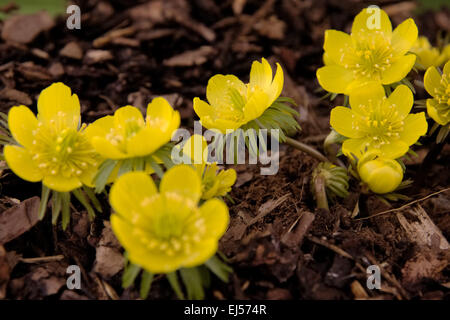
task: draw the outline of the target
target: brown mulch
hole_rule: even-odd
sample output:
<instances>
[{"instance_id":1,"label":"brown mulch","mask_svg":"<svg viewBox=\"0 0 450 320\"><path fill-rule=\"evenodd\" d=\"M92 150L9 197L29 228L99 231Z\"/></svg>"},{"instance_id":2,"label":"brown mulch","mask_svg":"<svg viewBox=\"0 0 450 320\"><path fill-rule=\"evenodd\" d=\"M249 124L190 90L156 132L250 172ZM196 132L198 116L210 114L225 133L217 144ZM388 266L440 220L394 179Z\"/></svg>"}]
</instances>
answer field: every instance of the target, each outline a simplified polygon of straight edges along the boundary
<instances>
[{"instance_id":1,"label":"brown mulch","mask_svg":"<svg viewBox=\"0 0 450 320\"><path fill-rule=\"evenodd\" d=\"M24 104L36 110L36 97L42 89L57 81L65 82L80 97L83 121L90 122L128 104L144 109L151 98L162 95L181 113L183 126L191 129L195 118L191 101L195 96L204 97L208 78L217 73L231 73L246 79L252 61L264 57L282 63L285 73L284 96L290 96L299 104L301 131L296 138L319 147L329 130L328 116L332 107L342 102L339 97L333 102L321 99L314 71L322 65L323 32L330 28L349 31L354 16L368 3L362 1L314 0L234 0L110 1L78 1L82 14L81 30L67 30L64 16L53 20L41 12L31 17L14 17L14 25L24 19L30 24L27 28L13 28L8 21L0 23L0 111L5 112L13 105ZM238 173L238 181L231 194L234 203L229 202L231 218L229 230L221 241L220 248L235 271L227 285L215 279L207 298L220 299L449 299L450 282L448 239L450 235L450 191L444 192L407 208L368 219L359 219L390 209L376 197L359 196L357 184L351 186L351 197L332 205L330 212L317 210L309 189L310 175L318 161L300 152L282 145L280 153L280 170L276 176L260 176L258 166L234 166ZM51 225L50 215L40 222L33 219L36 209L35 196L40 196L40 185L24 182L9 171L0 172L0 231L8 229L8 234L0 234L0 293L0 299L127 299L139 297L136 286L124 290L120 287L123 264L121 249L110 228L108 209L91 223L78 206L67 232ZM436 157L424 157L434 146L428 137L409 167L406 174L417 182L406 192L413 201L448 187L450 149L447 144ZM414 2L380 1L380 6L386 9L395 25L413 15L421 33L433 40L438 31L450 32L450 12L446 10L417 13ZM79 264L83 276L81 290L66 289L66 267ZM367 266L378 264L382 271L382 289L370 290L366 288ZM150 293L152 299L175 298L165 279L160 277L155 280ZM426 98L425 93L419 87L416 99ZM358 203L357 217L351 218Z\"/></svg>"}]
</instances>

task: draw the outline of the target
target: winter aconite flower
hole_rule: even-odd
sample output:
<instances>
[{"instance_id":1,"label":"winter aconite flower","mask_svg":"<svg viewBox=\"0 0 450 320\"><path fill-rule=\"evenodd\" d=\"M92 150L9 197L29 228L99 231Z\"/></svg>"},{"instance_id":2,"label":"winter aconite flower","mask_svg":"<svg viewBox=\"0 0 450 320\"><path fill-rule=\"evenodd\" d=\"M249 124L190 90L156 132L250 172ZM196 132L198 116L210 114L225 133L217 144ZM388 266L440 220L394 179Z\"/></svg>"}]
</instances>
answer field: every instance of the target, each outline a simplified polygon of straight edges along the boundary
<instances>
[{"instance_id":1,"label":"winter aconite flower","mask_svg":"<svg viewBox=\"0 0 450 320\"><path fill-rule=\"evenodd\" d=\"M122 159L146 156L151 154L170 141L173 133L179 127L180 121L180 116L178 111L174 111L168 102L162 97L154 98L147 108L147 114L145 120L141 112L138 108L131 106L127 106L117 109L113 116L106 116L97 120L86 128L86 132L95 150L106 159Z\"/></svg>"},{"instance_id":2,"label":"winter aconite flower","mask_svg":"<svg viewBox=\"0 0 450 320\"><path fill-rule=\"evenodd\" d=\"M12 135L19 145L7 145L4 149L5 158L11 170L24 180L35 182L42 180L43 184L49 188L59 192L67 192L79 188L82 184L91 185L93 177L101 160L89 142L80 124L80 105L77 95L71 93L71 89L62 83L55 83L42 91L38 99L38 113L36 117L29 108L22 106L14 107L9 111L8 122Z\"/></svg>"},{"instance_id":3,"label":"winter aconite flower","mask_svg":"<svg viewBox=\"0 0 450 320\"><path fill-rule=\"evenodd\" d=\"M372 150L365 153L363 157L358 161L357 170L362 181L366 183L370 190L375 193L382 194L388 193L396 190L403 180L403 170L400 164L395 160L378 156L380 155L379 150Z\"/></svg>"},{"instance_id":4,"label":"winter aconite flower","mask_svg":"<svg viewBox=\"0 0 450 320\"><path fill-rule=\"evenodd\" d=\"M432 97L431 99L427 99L427 112L430 117L438 123L444 126L450 122L450 59L444 66L442 76L435 67L431 67L425 72L424 81L425 89Z\"/></svg>"},{"instance_id":5,"label":"winter aconite flower","mask_svg":"<svg viewBox=\"0 0 450 320\"><path fill-rule=\"evenodd\" d=\"M129 259L132 263L140 266L151 273L169 273L181 268L188 268L200 265L209 259L216 253L219 239L224 233L228 225L229 218L228 209L224 202L218 199L212 199L197 207L201 196L201 180L193 168L187 165L178 165L168 170L162 179L158 191L152 179L143 172L130 172L119 177L111 189L110 196L110 202L116 213L111 216L112 229L129 255Z\"/></svg>"},{"instance_id":6,"label":"winter aconite flower","mask_svg":"<svg viewBox=\"0 0 450 320\"><path fill-rule=\"evenodd\" d=\"M277 62L277 69L274 77L272 69L268 62L263 58L261 63L257 61L253 62L250 73L250 79L249 83L245 84L234 75L223 75L219 74L212 77L208 82L206 95L208 103L198 98L194 98L194 110L200 118L202 125L209 129L217 129L223 133L229 130L235 130L247 123L261 116L272 104L279 96L283 87L284 78L281 66Z\"/></svg>"},{"instance_id":7,"label":"winter aconite flower","mask_svg":"<svg viewBox=\"0 0 450 320\"><path fill-rule=\"evenodd\" d=\"M410 51L417 55L417 65L418 69L425 70L430 67L435 66L433 67L438 67L442 65L449 57L446 52L450 50L450 45L448 45L441 51L437 48L432 46L427 38L421 35L416 41Z\"/></svg>"},{"instance_id":8,"label":"winter aconite flower","mask_svg":"<svg viewBox=\"0 0 450 320\"><path fill-rule=\"evenodd\" d=\"M400 81L407 75L414 65L416 58L415 54L407 54L417 38L418 31L413 19L407 19L393 31L388 15L381 9L365 8L355 17L350 35L336 30L329 30L325 31L324 50L324 61L326 65L317 71L317 77L320 84L326 91L348 95L352 89L367 82L375 82L385 85ZM379 14L379 25L376 23Z\"/></svg>"},{"instance_id":9,"label":"winter aconite flower","mask_svg":"<svg viewBox=\"0 0 450 320\"><path fill-rule=\"evenodd\" d=\"M394 159L400 157L406 153L411 145L427 132L427 124L424 113L410 114L413 103L413 95L410 89L404 85L398 86L387 99L382 85L370 84L361 88L350 95L350 108L338 106L331 111L330 124L338 133L349 138L343 142L342 151L348 156L354 155L359 158L366 149L380 149L381 156Z\"/></svg>"},{"instance_id":10,"label":"winter aconite flower","mask_svg":"<svg viewBox=\"0 0 450 320\"><path fill-rule=\"evenodd\" d=\"M217 163L210 163L207 161L208 149L207 143L204 137L195 133L188 139L183 147L183 152L188 158L188 162L192 164L201 180L202 186L202 194L201 199L207 200L216 197L224 196L229 192L236 181L237 176L235 169L219 170Z\"/></svg>"}]
</instances>

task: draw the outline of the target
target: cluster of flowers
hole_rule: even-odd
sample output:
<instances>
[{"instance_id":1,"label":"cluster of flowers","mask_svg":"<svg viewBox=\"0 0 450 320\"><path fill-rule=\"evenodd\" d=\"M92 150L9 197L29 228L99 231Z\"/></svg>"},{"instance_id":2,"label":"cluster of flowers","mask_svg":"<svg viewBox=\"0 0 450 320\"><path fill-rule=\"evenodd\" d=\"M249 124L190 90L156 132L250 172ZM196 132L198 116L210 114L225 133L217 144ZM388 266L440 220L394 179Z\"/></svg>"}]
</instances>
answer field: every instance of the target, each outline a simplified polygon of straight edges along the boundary
<instances>
[{"instance_id":1,"label":"cluster of flowers","mask_svg":"<svg viewBox=\"0 0 450 320\"><path fill-rule=\"evenodd\" d=\"M124 283L132 283L140 267L146 271L143 277L147 293L154 273L166 273L175 291L180 292L174 273L179 270L191 297L203 297L199 286L205 265L223 279L227 269L220 265L215 255L220 237L225 233L229 219L228 207L223 200L237 179L234 169L223 170L203 157L209 146L202 136L194 135L183 145L170 143L180 124L180 116L163 97L158 97L149 103L145 117L137 107L127 106L117 109L113 116L105 116L88 125L81 124L79 99L65 84L55 83L41 92L37 106L37 116L26 106L11 107L8 117L8 125L14 142L4 146L4 155L9 168L22 179L34 182L42 181L41 219L45 213L50 193L52 193L52 219L55 224L61 211L63 228L68 225L70 214L70 198L72 193L93 215L90 203L102 210L93 190L99 193L109 189L109 201L114 211L111 217L112 228L125 250L132 267L124 273ZM378 194L390 194L402 184L404 169L401 159L428 129L425 112L411 113L415 97L405 78L416 63L416 54L412 54L419 32L412 18L407 20L393 30L387 13L379 9L379 24L374 26L368 23L374 11L365 9L354 19L351 35L335 30L326 30L324 45L324 66L316 71L320 86L331 93L348 95L349 106L337 106L331 112L330 123L333 130L326 142L339 142L343 154L349 158L355 176L369 190ZM248 84L233 75L215 75L209 80L206 91L207 102L195 97L193 103L194 109L204 127L225 134L244 128L281 130L279 138L323 161L325 156L286 136L299 128L294 116L298 113L284 103L292 100L280 97L284 80L283 71L278 63L275 75L267 60L253 61ZM427 69L424 79L425 88L432 97L427 100L427 113L439 125L448 128L450 120L450 62L446 62L442 75L434 63ZM320 177L311 179L317 185L312 188L342 197L348 196L349 179L347 168L338 161L335 153L333 162L321 163L315 170ZM175 165L170 155L174 148L192 161L188 163ZM428 61L416 50L423 67Z\"/></svg>"},{"instance_id":2,"label":"cluster of flowers","mask_svg":"<svg viewBox=\"0 0 450 320\"><path fill-rule=\"evenodd\" d=\"M331 111L330 124L339 135L343 153L353 162L357 161L356 170L358 176L372 192L386 194L395 191L402 182L404 167L401 163L401 159L428 129L425 113L410 113L414 103L413 89L405 78L414 66L417 56L421 66L428 66L424 80L426 90L433 98L427 100L427 114L442 126L447 126L449 122L450 89L449 82L450 62L446 62L442 76L436 67L442 64L447 57L448 45L443 53L436 52L437 56L431 59L428 52L417 50L418 42L423 46L424 38L417 40L418 31L413 19L407 19L393 30L388 15L382 10L363 9L355 18L350 35L336 30L327 30L325 34L324 49L324 67L317 70L317 78L322 87L331 93L348 95L350 107L338 106ZM369 22L375 15L379 15L379 24L375 26Z\"/></svg>"}]
</instances>

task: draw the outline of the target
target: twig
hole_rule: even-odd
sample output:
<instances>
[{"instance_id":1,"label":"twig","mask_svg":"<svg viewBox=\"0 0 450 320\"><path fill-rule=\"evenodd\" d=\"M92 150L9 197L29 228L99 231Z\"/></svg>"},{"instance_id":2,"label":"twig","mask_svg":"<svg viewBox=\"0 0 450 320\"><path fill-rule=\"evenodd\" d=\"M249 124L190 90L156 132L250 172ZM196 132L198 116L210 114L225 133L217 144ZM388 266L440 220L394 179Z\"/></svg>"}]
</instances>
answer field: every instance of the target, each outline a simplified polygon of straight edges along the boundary
<instances>
[{"instance_id":1,"label":"twig","mask_svg":"<svg viewBox=\"0 0 450 320\"><path fill-rule=\"evenodd\" d=\"M410 202L404 205L397 208L390 209L367 217L364 217L355 219L356 221L360 220L364 220L368 219L382 215L393 212L402 210L403 209L414 204L425 200L429 198L439 194L450 190L450 187L436 192L435 192L424 197Z\"/></svg>"},{"instance_id":2,"label":"twig","mask_svg":"<svg viewBox=\"0 0 450 320\"><path fill-rule=\"evenodd\" d=\"M57 255L53 256L42 257L30 258L22 258L18 261L20 261L24 263L42 263L46 262L59 261L64 259L64 255Z\"/></svg>"},{"instance_id":3,"label":"twig","mask_svg":"<svg viewBox=\"0 0 450 320\"><path fill-rule=\"evenodd\" d=\"M310 236L306 237L312 242L323 246L346 258L353 260L356 260L350 254L335 245L329 243L314 236Z\"/></svg>"}]
</instances>

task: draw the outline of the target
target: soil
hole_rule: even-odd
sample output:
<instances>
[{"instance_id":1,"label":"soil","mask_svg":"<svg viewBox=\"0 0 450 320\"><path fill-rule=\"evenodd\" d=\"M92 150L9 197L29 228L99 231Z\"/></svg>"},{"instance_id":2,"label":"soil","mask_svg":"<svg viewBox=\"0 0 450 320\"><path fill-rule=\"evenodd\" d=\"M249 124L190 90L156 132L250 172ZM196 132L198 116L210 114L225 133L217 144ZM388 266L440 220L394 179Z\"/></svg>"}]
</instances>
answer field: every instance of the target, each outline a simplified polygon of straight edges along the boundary
<instances>
[{"instance_id":1,"label":"soil","mask_svg":"<svg viewBox=\"0 0 450 320\"><path fill-rule=\"evenodd\" d=\"M207 80L216 73L232 73L245 80L253 60L267 57L270 62L280 62L285 72L285 88L282 95L292 97L299 105L301 131L296 138L319 148L329 130L329 113L332 107L343 103L341 96L332 102L322 98L314 72L322 65L322 49L324 30L332 28L349 32L353 18L367 3L356 0L350 1L245 0L101 1L75 1L82 8L81 30L67 30L65 17L50 20L42 13L28 21L34 25L24 32L0 22L0 111L7 112L12 105L26 104L36 111L36 96L52 82L63 81L80 97L83 121L90 122L128 103L144 110L151 98L162 95L181 113L183 127L192 128L195 117L191 101L196 95L204 99ZM215 279L206 297L212 299L448 299L450 295L449 247L446 240L450 235L450 190L425 199L421 198L448 188L450 148L446 145L432 158L426 156L434 147L431 136L415 149L419 156L410 161L406 175L417 182L404 192L412 199L392 204L395 209L414 200L420 200L399 210L367 218L390 208L376 197L360 195L357 183L353 182L350 196L331 205L330 212L316 209L309 185L311 173L318 161L288 146L281 146L279 173L272 176L260 176L258 165L237 165L238 179L228 202L231 216L230 227L220 243L220 249L235 271L228 284ZM105 210L91 222L81 207L74 205L71 224L66 232L51 224L50 214L40 223L30 215L39 203L40 185L24 182L8 170L1 172L0 217L0 286L0 299L134 299L139 297L137 285L124 290L121 286L123 263L120 247L108 223L110 209L104 196L100 197ZM409 16L414 18L421 33L434 40L438 32L450 33L450 10L422 11L415 2L380 1L379 5L387 11L395 26ZM83 275L82 290L66 290L66 267L74 264L80 266ZM148 299L175 299L166 279L156 277ZM380 290L371 290L366 287L368 265L379 265L382 276ZM416 100L427 98L424 90L417 86ZM427 224L432 230L426 234L422 224ZM414 234L408 226L419 226ZM418 211L426 213L423 221L419 216Z\"/></svg>"}]
</instances>

